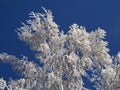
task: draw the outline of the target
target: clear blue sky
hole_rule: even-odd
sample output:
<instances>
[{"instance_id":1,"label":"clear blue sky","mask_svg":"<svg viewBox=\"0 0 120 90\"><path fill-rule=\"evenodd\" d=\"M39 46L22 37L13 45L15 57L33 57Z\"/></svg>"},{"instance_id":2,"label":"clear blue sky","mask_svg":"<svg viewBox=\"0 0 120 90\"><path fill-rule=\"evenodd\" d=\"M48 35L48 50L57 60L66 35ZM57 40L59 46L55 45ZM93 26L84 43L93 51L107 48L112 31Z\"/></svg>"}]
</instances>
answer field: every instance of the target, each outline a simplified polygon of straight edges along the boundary
<instances>
[{"instance_id":1,"label":"clear blue sky","mask_svg":"<svg viewBox=\"0 0 120 90\"><path fill-rule=\"evenodd\" d=\"M16 29L17 28L21 26L21 22L25 22L26 19L28 19L28 15L31 11L38 12L42 12L41 6L42 8L42 6L46 8L46 9L50 9L53 13L54 19L56 23L61 27L59 28L67 32L69 30L69 26L73 24L73 23L77 23L79 25L85 26L88 32L89 31L96 30L99 26L107 32L106 40L109 42L110 53L111 55L115 55L120 49L120 0L0 0L0 53L5 52L9 53L7 54L12 54L18 56L16 57L21 57L21 54L28 56L32 59L33 57L33 53L30 51L28 46L23 42L18 39L15 31ZM5 77L3 78L8 79L8 77L17 78L17 77L10 67L11 66L1 63L0 64L0 77Z\"/></svg>"}]
</instances>

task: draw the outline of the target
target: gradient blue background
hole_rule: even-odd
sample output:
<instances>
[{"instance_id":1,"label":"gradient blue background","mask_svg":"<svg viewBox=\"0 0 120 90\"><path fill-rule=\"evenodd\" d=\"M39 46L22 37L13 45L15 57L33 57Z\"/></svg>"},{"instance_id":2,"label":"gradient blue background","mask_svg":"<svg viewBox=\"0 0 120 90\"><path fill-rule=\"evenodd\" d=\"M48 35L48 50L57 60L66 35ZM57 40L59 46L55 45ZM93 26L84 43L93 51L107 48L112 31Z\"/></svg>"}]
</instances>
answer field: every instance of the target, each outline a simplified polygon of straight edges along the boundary
<instances>
[{"instance_id":1,"label":"gradient blue background","mask_svg":"<svg viewBox=\"0 0 120 90\"><path fill-rule=\"evenodd\" d=\"M106 39L109 43L110 53L112 55L118 54L117 53L120 49L120 0L0 0L0 53L5 52L6 52L9 54L15 55L19 58L21 57L21 53L22 54L26 56L29 56L30 59L33 59L34 54L30 51L28 46L23 42L18 39L15 31L16 29L17 28L21 26L21 22L26 22L24 21L28 19L28 15L31 11L38 12L43 12L43 10L41 8L42 6L46 8L46 9L50 9L53 13L54 19L56 23L60 26L60 29L64 30L66 33L69 29L69 26L73 24L73 23L77 23L78 25L85 26L88 32L95 30L99 27L100 27L106 31L107 33ZM12 71L12 69L8 64L4 64L0 62L0 77L4 77L4 79L8 80L9 78L10 77L14 79L20 78L19 77L16 73ZM92 87L93 86L88 83L87 86L93 89Z\"/></svg>"}]
</instances>

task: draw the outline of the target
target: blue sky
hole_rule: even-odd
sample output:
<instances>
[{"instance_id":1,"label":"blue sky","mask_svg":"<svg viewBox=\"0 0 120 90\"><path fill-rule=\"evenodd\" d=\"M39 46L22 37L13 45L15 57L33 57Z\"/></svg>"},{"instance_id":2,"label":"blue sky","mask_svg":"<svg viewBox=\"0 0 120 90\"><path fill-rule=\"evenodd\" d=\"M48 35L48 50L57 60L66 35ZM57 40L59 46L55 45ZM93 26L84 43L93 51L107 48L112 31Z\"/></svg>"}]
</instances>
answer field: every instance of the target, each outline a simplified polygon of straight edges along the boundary
<instances>
[{"instance_id":1,"label":"blue sky","mask_svg":"<svg viewBox=\"0 0 120 90\"><path fill-rule=\"evenodd\" d=\"M53 13L54 19L56 23L60 26L60 29L64 30L66 33L69 29L69 26L73 24L73 23L77 23L78 25L85 26L88 32L95 30L99 27L100 27L106 31L107 33L106 39L109 43L110 53L111 55L115 55L120 49L120 0L0 0L0 53L5 52L9 53L7 54L12 54L18 56L16 57L21 57L21 54L28 56L32 59L33 57L33 53L30 51L28 46L23 42L18 39L15 31L16 29L17 28L21 26L21 22L26 22L24 21L28 19L28 15L31 11L38 12L43 12L42 8L40 7L45 7L46 9L50 9ZM8 79L8 77L17 78L16 74L14 73L13 72L9 65L8 65L1 63L0 64L0 76L5 77L3 78Z\"/></svg>"}]
</instances>

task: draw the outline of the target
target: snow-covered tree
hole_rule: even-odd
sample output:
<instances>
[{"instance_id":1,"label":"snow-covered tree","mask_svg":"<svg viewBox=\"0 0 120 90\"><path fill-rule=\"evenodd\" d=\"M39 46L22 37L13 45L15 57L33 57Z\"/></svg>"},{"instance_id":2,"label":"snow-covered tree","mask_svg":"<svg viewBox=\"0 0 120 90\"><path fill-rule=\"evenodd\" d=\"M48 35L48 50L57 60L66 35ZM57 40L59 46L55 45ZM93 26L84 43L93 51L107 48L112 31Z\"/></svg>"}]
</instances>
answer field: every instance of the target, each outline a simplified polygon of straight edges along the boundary
<instances>
[{"instance_id":1,"label":"snow-covered tree","mask_svg":"<svg viewBox=\"0 0 120 90\"><path fill-rule=\"evenodd\" d=\"M13 55L9 55L6 53L1 53L0 56L0 61L6 63L10 64L13 68L13 70L15 70L23 77L17 80L12 80L12 79L6 82L2 77L0 80L0 89L4 89L5 88L9 90L88 90L88 88L85 88L85 84L83 80L83 77L85 77L93 83L94 83L94 87L98 90L120 90L120 53L114 57L109 55L109 50L107 47L108 43L104 40L106 33L103 29L99 28L97 30L89 32L86 31L85 27L74 24L70 26L70 30L66 33L63 32L65 31L59 30L59 26L53 21L53 17L51 11L47 10L43 8L45 12L44 14L31 12L29 15L30 19L26 21L26 24L22 23L23 26L18 29L17 32L19 39L25 42L29 45L31 50L35 53L35 58L39 60L39 62L43 64L43 66L41 66L33 60L28 61L28 57L24 56L21 60Z\"/></svg>"}]
</instances>

